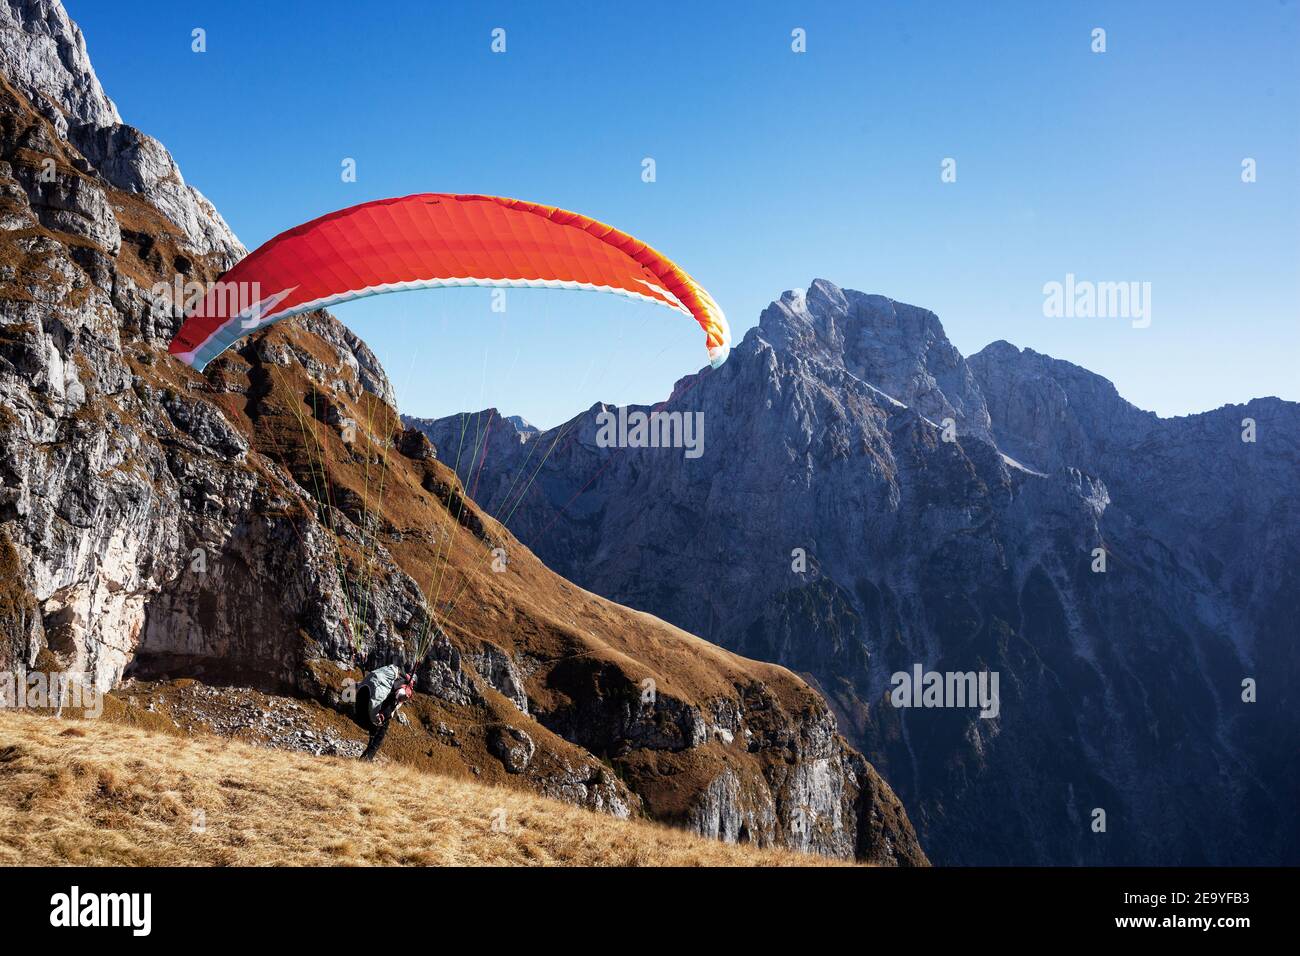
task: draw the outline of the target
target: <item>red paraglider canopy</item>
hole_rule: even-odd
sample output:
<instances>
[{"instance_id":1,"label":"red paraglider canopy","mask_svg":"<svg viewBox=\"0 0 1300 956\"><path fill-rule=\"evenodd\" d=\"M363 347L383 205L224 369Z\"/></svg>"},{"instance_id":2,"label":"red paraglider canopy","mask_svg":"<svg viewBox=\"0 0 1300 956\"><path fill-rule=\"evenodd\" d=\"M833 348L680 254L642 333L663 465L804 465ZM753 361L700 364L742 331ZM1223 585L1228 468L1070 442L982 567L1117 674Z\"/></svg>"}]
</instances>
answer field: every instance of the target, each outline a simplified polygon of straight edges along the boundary
<instances>
[{"instance_id":1,"label":"red paraglider canopy","mask_svg":"<svg viewBox=\"0 0 1300 956\"><path fill-rule=\"evenodd\" d=\"M705 331L710 361L715 367L725 361L732 340L725 317L708 292L671 260L629 235L586 216L535 203L486 195L421 194L366 203L334 212L279 234L236 264L189 313L168 351L199 370L244 335L289 316L365 296L411 288L450 286L517 286L599 290L654 302L692 316Z\"/></svg>"}]
</instances>

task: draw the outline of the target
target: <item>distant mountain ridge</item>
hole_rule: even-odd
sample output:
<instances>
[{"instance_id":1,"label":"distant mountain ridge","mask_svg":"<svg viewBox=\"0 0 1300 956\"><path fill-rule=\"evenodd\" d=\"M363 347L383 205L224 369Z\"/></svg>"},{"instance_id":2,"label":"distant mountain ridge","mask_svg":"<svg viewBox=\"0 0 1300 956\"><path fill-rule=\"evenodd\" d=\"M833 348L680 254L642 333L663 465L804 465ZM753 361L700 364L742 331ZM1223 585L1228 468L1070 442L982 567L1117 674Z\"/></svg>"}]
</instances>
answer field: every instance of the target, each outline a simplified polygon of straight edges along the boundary
<instances>
[{"instance_id":1,"label":"distant mountain ridge","mask_svg":"<svg viewBox=\"0 0 1300 956\"><path fill-rule=\"evenodd\" d=\"M571 421L509 523L512 531L555 570L600 594L653 613L746 655L784 664L812 679L835 705L846 731L898 788L932 858L941 863L1252 863L1300 861L1293 803L1298 792L1295 621L1300 613L1300 405L1270 397L1183 418L1161 419L1124 401L1107 380L1069 363L997 341L967 360L952 346L933 312L818 280L771 303L723 368L682 379L661 408L706 413L705 454L697 461L644 449L601 448L595 440L599 404ZM1001 674L1002 714L994 721L956 710L896 710L886 700L891 675L919 664L941 670L995 669ZM516 443L490 439L485 455L461 467L490 511L504 500L528 453ZM421 425L436 446L454 454L462 415ZM1246 680L1259 684L1258 702L1242 701ZM806 555L807 571L793 572L795 548ZM1092 830L1098 809L1106 811L1106 832Z\"/></svg>"}]
</instances>

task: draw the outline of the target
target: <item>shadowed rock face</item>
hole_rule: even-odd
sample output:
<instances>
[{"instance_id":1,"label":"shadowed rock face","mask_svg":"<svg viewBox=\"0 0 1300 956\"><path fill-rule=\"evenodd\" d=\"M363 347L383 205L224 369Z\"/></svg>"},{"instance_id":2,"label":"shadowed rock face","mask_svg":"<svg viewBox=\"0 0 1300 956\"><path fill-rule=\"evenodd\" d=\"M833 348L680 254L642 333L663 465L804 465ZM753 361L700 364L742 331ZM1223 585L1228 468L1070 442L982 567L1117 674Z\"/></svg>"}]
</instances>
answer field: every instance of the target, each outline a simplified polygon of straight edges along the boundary
<instances>
[{"instance_id":1,"label":"shadowed rock face","mask_svg":"<svg viewBox=\"0 0 1300 956\"><path fill-rule=\"evenodd\" d=\"M1269 398L1184 418L1162 419L1125 403L1108 381L1077 367L998 341L967 361L951 346L932 312L817 281L772 303L722 368L682 379L660 410L705 413L705 453L691 461L678 449L609 449L596 443L598 405L570 422L509 525L549 566L597 593L655 614L746 656L777 662L806 675L833 703L845 731L899 790L932 858L942 863L1294 863L1300 860L1293 806L1297 791L1295 622L1299 607L1300 406ZM937 671L997 671L1001 713L983 720L971 709L899 709L887 699L892 674L920 665ZM477 422L494 421L476 480L481 505L497 510L535 442L549 448L558 430L526 440L491 412ZM452 458L463 420L457 417L418 424ZM1259 681L1259 702L1242 702L1245 679ZM1246 418L1256 421L1257 442L1241 441ZM1097 808L1107 814L1104 834L1091 828ZM1105 550L1106 571L1094 572L1097 549Z\"/></svg>"},{"instance_id":2,"label":"shadowed rock face","mask_svg":"<svg viewBox=\"0 0 1300 956\"><path fill-rule=\"evenodd\" d=\"M899 800L865 760L838 736L834 714L805 682L779 666L746 660L655 619L576 588L547 569L473 501L424 436L401 426L385 372L367 347L325 312L279 324L197 375L165 353L180 318L150 290L159 282L213 280L243 251L220 217L181 180L163 146L122 123L88 66L83 40L56 2L0 0L0 385L0 667L79 672L103 690L128 682L117 708L139 699L224 733L266 723L266 694L307 697L346 714L346 682L376 664L400 659L427 633L433 646L418 672L416 697L384 744L388 758L538 792L621 817L640 813L714 836L893 864L927 862ZM352 727L333 713L311 733L344 753ZM500 574L489 567L497 547L510 556ZM427 594L440 595L436 622Z\"/></svg>"}]
</instances>

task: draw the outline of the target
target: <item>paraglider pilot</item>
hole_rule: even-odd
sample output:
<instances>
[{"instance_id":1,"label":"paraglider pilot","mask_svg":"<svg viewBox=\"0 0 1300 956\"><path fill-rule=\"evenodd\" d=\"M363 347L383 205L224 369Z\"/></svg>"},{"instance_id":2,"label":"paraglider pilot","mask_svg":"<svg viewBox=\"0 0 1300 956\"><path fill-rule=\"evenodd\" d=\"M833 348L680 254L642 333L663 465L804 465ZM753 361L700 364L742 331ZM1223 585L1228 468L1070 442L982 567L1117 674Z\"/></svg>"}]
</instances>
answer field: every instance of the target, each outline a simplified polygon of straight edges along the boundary
<instances>
[{"instance_id":1,"label":"paraglider pilot","mask_svg":"<svg viewBox=\"0 0 1300 956\"><path fill-rule=\"evenodd\" d=\"M367 674L358 688L355 704L357 721L369 732L370 739L360 759L368 761L373 760L381 746L391 723L401 705L412 697L414 690L414 671L405 674L397 664L390 664L374 670Z\"/></svg>"}]
</instances>

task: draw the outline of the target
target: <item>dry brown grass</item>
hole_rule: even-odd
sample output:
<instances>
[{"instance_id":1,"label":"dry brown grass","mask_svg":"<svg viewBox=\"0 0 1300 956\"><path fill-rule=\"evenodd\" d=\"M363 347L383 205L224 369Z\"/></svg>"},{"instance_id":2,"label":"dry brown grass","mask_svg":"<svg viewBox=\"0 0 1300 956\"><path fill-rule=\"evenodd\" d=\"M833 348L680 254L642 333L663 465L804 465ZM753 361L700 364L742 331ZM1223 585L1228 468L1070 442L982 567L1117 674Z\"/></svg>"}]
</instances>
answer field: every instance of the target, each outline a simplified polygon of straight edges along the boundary
<instances>
[{"instance_id":1,"label":"dry brown grass","mask_svg":"<svg viewBox=\"0 0 1300 956\"><path fill-rule=\"evenodd\" d=\"M71 720L0 710L0 865L448 865L767 866L827 864L825 859L802 854L726 845L651 823L618 820L524 792L428 774L390 763L371 764L262 749L216 737L175 737L101 721Z\"/></svg>"}]
</instances>

